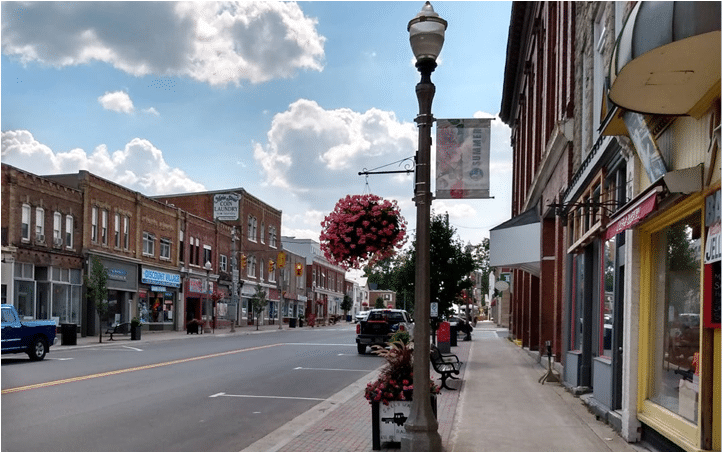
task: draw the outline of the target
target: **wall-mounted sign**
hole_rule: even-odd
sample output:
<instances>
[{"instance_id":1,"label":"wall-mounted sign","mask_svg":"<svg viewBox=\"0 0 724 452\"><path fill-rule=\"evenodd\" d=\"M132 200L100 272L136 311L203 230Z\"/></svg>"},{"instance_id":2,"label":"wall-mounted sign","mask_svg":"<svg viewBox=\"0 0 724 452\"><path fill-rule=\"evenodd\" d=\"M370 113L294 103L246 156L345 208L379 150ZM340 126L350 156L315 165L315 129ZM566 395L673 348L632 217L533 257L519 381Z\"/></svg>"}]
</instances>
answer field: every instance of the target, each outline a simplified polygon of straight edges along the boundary
<instances>
[{"instance_id":1,"label":"wall-mounted sign","mask_svg":"<svg viewBox=\"0 0 724 452\"><path fill-rule=\"evenodd\" d=\"M127 271L123 269L113 268L107 268L106 270L108 275L108 279L110 280L121 281L127 281L127 276L128 272Z\"/></svg>"},{"instance_id":2,"label":"wall-mounted sign","mask_svg":"<svg viewBox=\"0 0 724 452\"><path fill-rule=\"evenodd\" d=\"M239 205L240 195L233 193L226 194L218 194L214 195L214 219L224 221L238 221L239 217Z\"/></svg>"},{"instance_id":3,"label":"wall-mounted sign","mask_svg":"<svg viewBox=\"0 0 724 452\"><path fill-rule=\"evenodd\" d=\"M146 268L142 268L141 273L141 282L145 284L169 286L176 288L180 287L180 275L178 274L170 273Z\"/></svg>"},{"instance_id":4,"label":"wall-mounted sign","mask_svg":"<svg viewBox=\"0 0 724 452\"><path fill-rule=\"evenodd\" d=\"M484 199L489 198L490 179L489 174L490 132L490 125L491 119L476 118L474 119L437 119L436 197L440 199Z\"/></svg>"},{"instance_id":5,"label":"wall-mounted sign","mask_svg":"<svg viewBox=\"0 0 724 452\"><path fill-rule=\"evenodd\" d=\"M628 111L623 115L623 119L637 153L645 169L650 182L653 183L666 174L667 170L661 154L651 133L645 121L644 116L639 113Z\"/></svg>"}]
</instances>

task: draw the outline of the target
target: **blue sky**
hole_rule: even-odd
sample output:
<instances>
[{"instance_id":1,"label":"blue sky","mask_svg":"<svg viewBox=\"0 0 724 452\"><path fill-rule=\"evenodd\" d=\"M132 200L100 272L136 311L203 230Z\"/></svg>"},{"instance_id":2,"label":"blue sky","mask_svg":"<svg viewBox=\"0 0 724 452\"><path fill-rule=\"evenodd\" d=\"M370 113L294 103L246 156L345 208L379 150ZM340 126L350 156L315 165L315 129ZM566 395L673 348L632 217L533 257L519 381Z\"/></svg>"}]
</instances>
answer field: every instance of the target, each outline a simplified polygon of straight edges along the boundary
<instances>
[{"instance_id":1,"label":"blue sky","mask_svg":"<svg viewBox=\"0 0 724 452\"><path fill-rule=\"evenodd\" d=\"M2 161L37 174L69 173L84 169L150 196L160 194L241 187L283 212L282 234L319 240L320 223L339 198L368 191L397 201L413 232L415 219L412 176L375 175L366 179L356 173L413 156L417 145L415 84L419 81L405 27L425 2L386 2L216 3L208 2L2 2L1 111ZM432 110L436 118L494 117L500 108L511 2L437 2L432 7L449 23L437 70L431 76L437 88ZM509 129L497 119L491 124L491 200L435 200L432 210L447 213L463 242L479 243L491 228L510 218L512 161Z\"/></svg>"}]
</instances>

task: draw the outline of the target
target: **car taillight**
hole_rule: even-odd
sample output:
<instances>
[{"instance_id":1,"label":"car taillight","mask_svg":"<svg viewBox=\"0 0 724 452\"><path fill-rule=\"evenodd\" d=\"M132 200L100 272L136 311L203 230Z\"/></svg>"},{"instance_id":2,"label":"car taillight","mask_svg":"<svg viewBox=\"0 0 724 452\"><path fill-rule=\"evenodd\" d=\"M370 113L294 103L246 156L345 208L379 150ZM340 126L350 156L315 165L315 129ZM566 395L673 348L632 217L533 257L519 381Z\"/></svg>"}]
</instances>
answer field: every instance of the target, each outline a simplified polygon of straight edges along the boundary
<instances>
[{"instance_id":1,"label":"car taillight","mask_svg":"<svg viewBox=\"0 0 724 452\"><path fill-rule=\"evenodd\" d=\"M401 324L399 326L399 331L405 331L405 326Z\"/></svg>"},{"instance_id":2,"label":"car taillight","mask_svg":"<svg viewBox=\"0 0 724 452\"><path fill-rule=\"evenodd\" d=\"M361 332L361 325L358 323L356 327L356 334L360 334Z\"/></svg>"}]
</instances>

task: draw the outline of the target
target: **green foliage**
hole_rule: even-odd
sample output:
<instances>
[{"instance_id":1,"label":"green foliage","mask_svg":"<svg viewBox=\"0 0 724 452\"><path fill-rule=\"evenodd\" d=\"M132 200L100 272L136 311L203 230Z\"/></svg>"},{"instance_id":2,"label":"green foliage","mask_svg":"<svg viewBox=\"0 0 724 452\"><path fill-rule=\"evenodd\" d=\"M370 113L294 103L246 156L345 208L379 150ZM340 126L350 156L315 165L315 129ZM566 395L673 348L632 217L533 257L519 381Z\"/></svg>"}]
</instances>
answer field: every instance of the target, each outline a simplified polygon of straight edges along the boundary
<instances>
[{"instance_id":1,"label":"green foliage","mask_svg":"<svg viewBox=\"0 0 724 452\"><path fill-rule=\"evenodd\" d=\"M341 309L344 311L345 315L351 310L353 305L353 301L351 297L350 296L345 294L343 300L340 305Z\"/></svg>"},{"instance_id":2,"label":"green foliage","mask_svg":"<svg viewBox=\"0 0 724 452\"><path fill-rule=\"evenodd\" d=\"M399 331L398 329L398 331L394 333L391 337L389 342L391 343L396 342L402 342L403 344L407 344L412 340L408 331Z\"/></svg>"},{"instance_id":3,"label":"green foliage","mask_svg":"<svg viewBox=\"0 0 724 452\"><path fill-rule=\"evenodd\" d=\"M266 293L260 284L256 285L255 293L250 299L251 308L255 315L256 319L257 331L259 327L259 320L261 315L268 304L266 297Z\"/></svg>"},{"instance_id":4,"label":"green foliage","mask_svg":"<svg viewBox=\"0 0 724 452\"><path fill-rule=\"evenodd\" d=\"M91 261L89 275L85 275L84 278L87 291L87 299L94 304L100 320L102 322L107 320L109 309L107 283L108 278L107 271L98 257L93 255L90 259ZM102 342L103 329L101 326L99 336L99 342Z\"/></svg>"},{"instance_id":5,"label":"green foliage","mask_svg":"<svg viewBox=\"0 0 724 452\"><path fill-rule=\"evenodd\" d=\"M384 303L384 301L382 297L378 297L375 301L375 308L378 309L383 309L386 307Z\"/></svg>"}]
</instances>

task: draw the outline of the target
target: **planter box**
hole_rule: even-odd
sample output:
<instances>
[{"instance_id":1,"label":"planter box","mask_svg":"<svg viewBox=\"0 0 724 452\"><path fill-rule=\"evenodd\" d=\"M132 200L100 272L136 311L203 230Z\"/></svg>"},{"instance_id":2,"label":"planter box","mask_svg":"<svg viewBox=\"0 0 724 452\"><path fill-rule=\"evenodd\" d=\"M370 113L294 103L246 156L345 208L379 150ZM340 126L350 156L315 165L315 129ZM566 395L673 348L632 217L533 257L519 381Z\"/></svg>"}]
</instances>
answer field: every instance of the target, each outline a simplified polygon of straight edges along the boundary
<instances>
[{"instance_id":1,"label":"planter box","mask_svg":"<svg viewBox=\"0 0 724 452\"><path fill-rule=\"evenodd\" d=\"M402 436L405 432L404 424L409 416L412 401L393 401L386 405L379 402L371 402L372 414L372 422L373 450L381 450L381 443L400 443ZM430 399L434 416L437 418L436 396L431 394Z\"/></svg>"},{"instance_id":2,"label":"planter box","mask_svg":"<svg viewBox=\"0 0 724 452\"><path fill-rule=\"evenodd\" d=\"M139 340L141 339L141 335L142 327L141 325L131 325L131 340Z\"/></svg>"}]
</instances>

